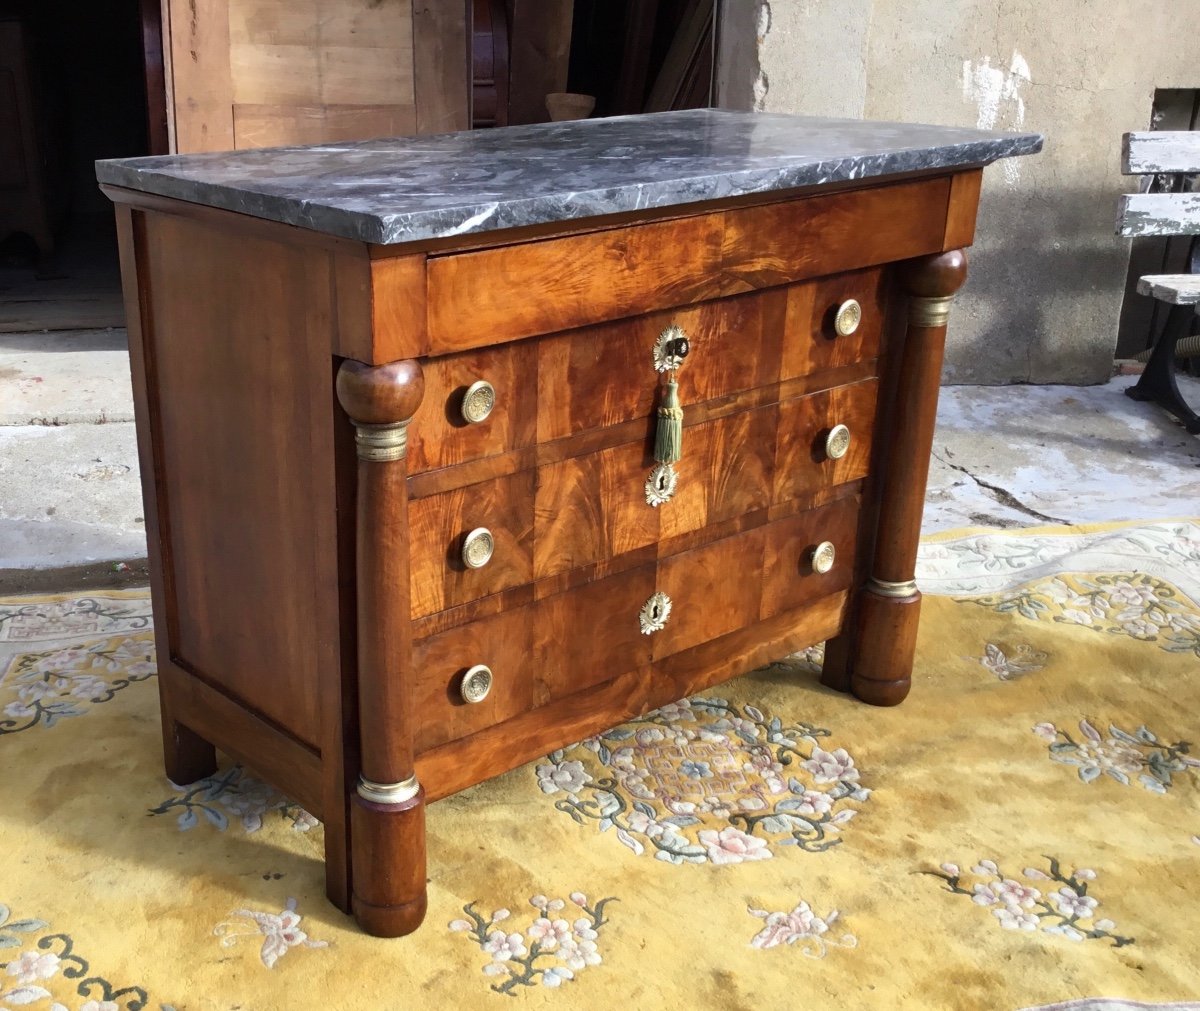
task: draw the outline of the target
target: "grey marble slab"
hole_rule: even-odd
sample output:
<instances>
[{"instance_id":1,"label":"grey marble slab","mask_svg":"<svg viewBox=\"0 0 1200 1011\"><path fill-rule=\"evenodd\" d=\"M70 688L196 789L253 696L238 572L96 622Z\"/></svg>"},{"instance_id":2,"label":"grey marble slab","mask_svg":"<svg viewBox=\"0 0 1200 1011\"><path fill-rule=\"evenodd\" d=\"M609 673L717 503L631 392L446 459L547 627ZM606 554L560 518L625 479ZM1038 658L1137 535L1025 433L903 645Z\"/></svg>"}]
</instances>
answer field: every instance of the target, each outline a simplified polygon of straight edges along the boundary
<instances>
[{"instance_id":1,"label":"grey marble slab","mask_svg":"<svg viewBox=\"0 0 1200 1011\"><path fill-rule=\"evenodd\" d=\"M397 244L837 182L979 165L1040 150L1043 139L1038 134L986 132L972 129L705 110L674 112L349 143L103 161L96 163L99 182L216 207L370 243Z\"/></svg>"}]
</instances>

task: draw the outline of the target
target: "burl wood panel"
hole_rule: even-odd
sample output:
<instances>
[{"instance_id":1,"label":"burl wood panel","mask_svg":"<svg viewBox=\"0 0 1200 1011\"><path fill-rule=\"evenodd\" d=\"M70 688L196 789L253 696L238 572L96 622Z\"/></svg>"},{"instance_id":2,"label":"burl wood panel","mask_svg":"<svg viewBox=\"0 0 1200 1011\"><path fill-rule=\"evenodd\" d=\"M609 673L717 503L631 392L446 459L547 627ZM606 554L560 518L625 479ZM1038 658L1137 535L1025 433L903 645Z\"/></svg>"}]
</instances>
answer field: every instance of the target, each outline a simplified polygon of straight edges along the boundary
<instances>
[{"instance_id":1,"label":"burl wood panel","mask_svg":"<svg viewBox=\"0 0 1200 1011\"><path fill-rule=\"evenodd\" d=\"M536 416L539 400L534 394L538 386L537 364L538 348L535 342L520 343L429 359L424 367L426 393L421 407L409 429L408 468L411 473L449 466L532 445L536 434ZM487 380L496 390L496 402L491 414L481 422L469 423L462 416L461 407L465 390L477 380Z\"/></svg>"},{"instance_id":2,"label":"burl wood panel","mask_svg":"<svg viewBox=\"0 0 1200 1011\"><path fill-rule=\"evenodd\" d=\"M943 246L950 177L935 178L763 205L474 251L431 256L428 261L429 350L442 353L547 333L939 251Z\"/></svg>"},{"instance_id":3,"label":"burl wood panel","mask_svg":"<svg viewBox=\"0 0 1200 1011\"><path fill-rule=\"evenodd\" d=\"M840 387L782 403L779 408L778 438L774 470L774 501L780 502L810 493L816 489L863 478L870 468L879 382L873 379ZM831 428L838 424L846 424L851 434L849 449L841 459L831 459L826 455L825 440Z\"/></svg>"},{"instance_id":4,"label":"burl wood panel","mask_svg":"<svg viewBox=\"0 0 1200 1011\"><path fill-rule=\"evenodd\" d=\"M320 676L338 669L337 574L332 438L334 411L329 350L332 321L330 258L322 251L223 230L178 215L146 214L138 277L144 306L142 331L152 390L160 533L164 541L166 607L171 659L182 668L222 690L312 747L321 747Z\"/></svg>"},{"instance_id":5,"label":"burl wood panel","mask_svg":"<svg viewBox=\"0 0 1200 1011\"><path fill-rule=\"evenodd\" d=\"M529 582L533 578L534 488L536 472L525 472L413 501L409 503L411 612L414 617L434 613L501 590ZM483 526L491 531L495 545L492 559L480 569L470 569L462 560L463 541L469 532Z\"/></svg>"},{"instance_id":6,"label":"burl wood panel","mask_svg":"<svg viewBox=\"0 0 1200 1011\"><path fill-rule=\"evenodd\" d=\"M673 324L684 329L692 348L680 372L681 394L685 403L697 403L768 385L778 380L787 296L780 289L655 313L547 337L539 341L537 378L538 400L537 436L542 443L592 429L652 416L658 404L660 382L653 368L653 349L660 332Z\"/></svg>"},{"instance_id":7,"label":"burl wood panel","mask_svg":"<svg viewBox=\"0 0 1200 1011\"><path fill-rule=\"evenodd\" d=\"M770 502L777 408L770 406L683 429L683 458L677 465L678 489L672 500L654 508L646 502L645 485L654 463L650 433L644 440L544 466L538 470L535 515L534 573L537 578L627 552L657 541L662 536L674 536L766 505Z\"/></svg>"}]
</instances>

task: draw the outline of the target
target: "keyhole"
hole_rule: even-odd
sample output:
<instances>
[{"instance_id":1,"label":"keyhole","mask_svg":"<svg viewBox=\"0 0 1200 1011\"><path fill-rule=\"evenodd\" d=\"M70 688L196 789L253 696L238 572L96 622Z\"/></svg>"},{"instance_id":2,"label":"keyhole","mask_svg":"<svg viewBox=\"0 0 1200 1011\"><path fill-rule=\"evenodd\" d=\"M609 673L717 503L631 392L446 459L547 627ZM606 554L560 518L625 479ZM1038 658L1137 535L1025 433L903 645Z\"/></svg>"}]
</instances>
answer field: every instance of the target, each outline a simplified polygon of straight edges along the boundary
<instances>
[{"instance_id":1,"label":"keyhole","mask_svg":"<svg viewBox=\"0 0 1200 1011\"><path fill-rule=\"evenodd\" d=\"M665 492L668 484L667 474L663 473L660 473L657 478L657 487L660 492Z\"/></svg>"},{"instance_id":2,"label":"keyhole","mask_svg":"<svg viewBox=\"0 0 1200 1011\"><path fill-rule=\"evenodd\" d=\"M661 607L657 603L652 606L652 615L655 620L659 619L661 616Z\"/></svg>"}]
</instances>

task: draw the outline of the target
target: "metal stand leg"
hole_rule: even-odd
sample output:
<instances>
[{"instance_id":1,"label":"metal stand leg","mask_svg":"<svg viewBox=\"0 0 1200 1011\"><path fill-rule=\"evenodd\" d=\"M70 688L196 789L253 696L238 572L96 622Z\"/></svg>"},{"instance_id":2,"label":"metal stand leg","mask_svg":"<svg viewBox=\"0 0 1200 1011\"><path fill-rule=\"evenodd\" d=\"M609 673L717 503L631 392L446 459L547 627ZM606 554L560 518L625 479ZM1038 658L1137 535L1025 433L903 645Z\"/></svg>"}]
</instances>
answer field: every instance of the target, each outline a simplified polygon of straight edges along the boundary
<instances>
[{"instance_id":1,"label":"metal stand leg","mask_svg":"<svg viewBox=\"0 0 1200 1011\"><path fill-rule=\"evenodd\" d=\"M1172 306L1163 330L1155 345L1145 369L1137 384L1127 389L1126 394L1135 400L1154 402L1179 419L1190 434L1200 434L1200 416L1190 408L1183 399L1178 387L1175 372L1176 345L1188 332L1195 313L1195 306Z\"/></svg>"}]
</instances>

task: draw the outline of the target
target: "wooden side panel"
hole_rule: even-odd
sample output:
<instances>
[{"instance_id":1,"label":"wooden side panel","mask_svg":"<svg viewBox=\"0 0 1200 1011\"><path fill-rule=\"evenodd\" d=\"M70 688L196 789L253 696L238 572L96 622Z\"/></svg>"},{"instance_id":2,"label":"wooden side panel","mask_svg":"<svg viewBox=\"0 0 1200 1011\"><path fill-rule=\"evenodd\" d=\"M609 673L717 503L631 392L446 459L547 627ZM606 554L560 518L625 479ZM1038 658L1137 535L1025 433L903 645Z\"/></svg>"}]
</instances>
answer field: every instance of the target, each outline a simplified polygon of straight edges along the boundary
<instances>
[{"instance_id":1,"label":"wooden side panel","mask_svg":"<svg viewBox=\"0 0 1200 1011\"><path fill-rule=\"evenodd\" d=\"M169 0L169 20L175 148L178 153L190 153L228 150L234 147L233 82L230 54L230 0Z\"/></svg>"},{"instance_id":2,"label":"wooden side panel","mask_svg":"<svg viewBox=\"0 0 1200 1011\"><path fill-rule=\"evenodd\" d=\"M821 373L877 357L887 308L887 280L883 269L873 269L837 275L814 282L789 286L787 292L786 318L787 340L784 346L781 376L784 380ZM856 331L848 336L839 336L834 329L834 318L839 307L852 298L861 305L862 319Z\"/></svg>"},{"instance_id":3,"label":"wooden side panel","mask_svg":"<svg viewBox=\"0 0 1200 1011\"><path fill-rule=\"evenodd\" d=\"M537 388L539 443L561 438L583 431L652 416L658 404L660 383L653 372L652 350L660 333L670 325L678 325L691 341L691 351L679 376L684 403L696 403L777 382L784 327L785 292L771 291L709 302L699 306L656 313L547 338L539 342Z\"/></svg>"},{"instance_id":4,"label":"wooden side panel","mask_svg":"<svg viewBox=\"0 0 1200 1011\"><path fill-rule=\"evenodd\" d=\"M424 369L426 392L422 406L409 429L408 466L410 473L444 467L529 446L534 443L538 397L534 395L537 385L537 347L532 341L498 348L471 351L429 360ZM495 405L487 419L470 424L462 417L463 394L477 380L486 380L495 388Z\"/></svg>"},{"instance_id":5,"label":"wooden side panel","mask_svg":"<svg viewBox=\"0 0 1200 1011\"><path fill-rule=\"evenodd\" d=\"M719 268L722 216L708 215L591 233L547 241L429 258L429 321L431 348L438 353L507 341L690 302L720 294Z\"/></svg>"},{"instance_id":6,"label":"wooden side panel","mask_svg":"<svg viewBox=\"0 0 1200 1011\"><path fill-rule=\"evenodd\" d=\"M948 176L729 211L722 250L722 267L731 291L751 289L903 259L941 250L950 185Z\"/></svg>"},{"instance_id":7,"label":"wooden side panel","mask_svg":"<svg viewBox=\"0 0 1200 1011\"><path fill-rule=\"evenodd\" d=\"M943 249L950 250L970 246L974 241L977 213L981 190L983 173L982 168L959 173L952 177Z\"/></svg>"},{"instance_id":8,"label":"wooden side panel","mask_svg":"<svg viewBox=\"0 0 1200 1011\"><path fill-rule=\"evenodd\" d=\"M503 478L412 501L409 506L411 569L411 611L414 617L430 614L530 581L533 577L532 561L533 553L534 471L525 471ZM480 526L490 529L495 543L493 558L480 569L469 569L462 561L462 545L467 534Z\"/></svg>"},{"instance_id":9,"label":"wooden side panel","mask_svg":"<svg viewBox=\"0 0 1200 1011\"><path fill-rule=\"evenodd\" d=\"M775 469L774 501L781 502L809 494L819 489L865 477L870 464L878 386L877 380L867 380L780 404ZM825 439L831 427L843 423L850 429L851 440L847 454L839 459L830 459L825 452Z\"/></svg>"},{"instance_id":10,"label":"wooden side panel","mask_svg":"<svg viewBox=\"0 0 1200 1011\"><path fill-rule=\"evenodd\" d=\"M329 350L332 323L330 254L247 235L230 235L199 221L170 215L147 214L139 280L147 306L142 322L147 357L152 359L158 417L159 515L168 568L166 579L170 658L313 748L321 748L320 681L338 672L337 578L332 437L333 400Z\"/></svg>"}]
</instances>

